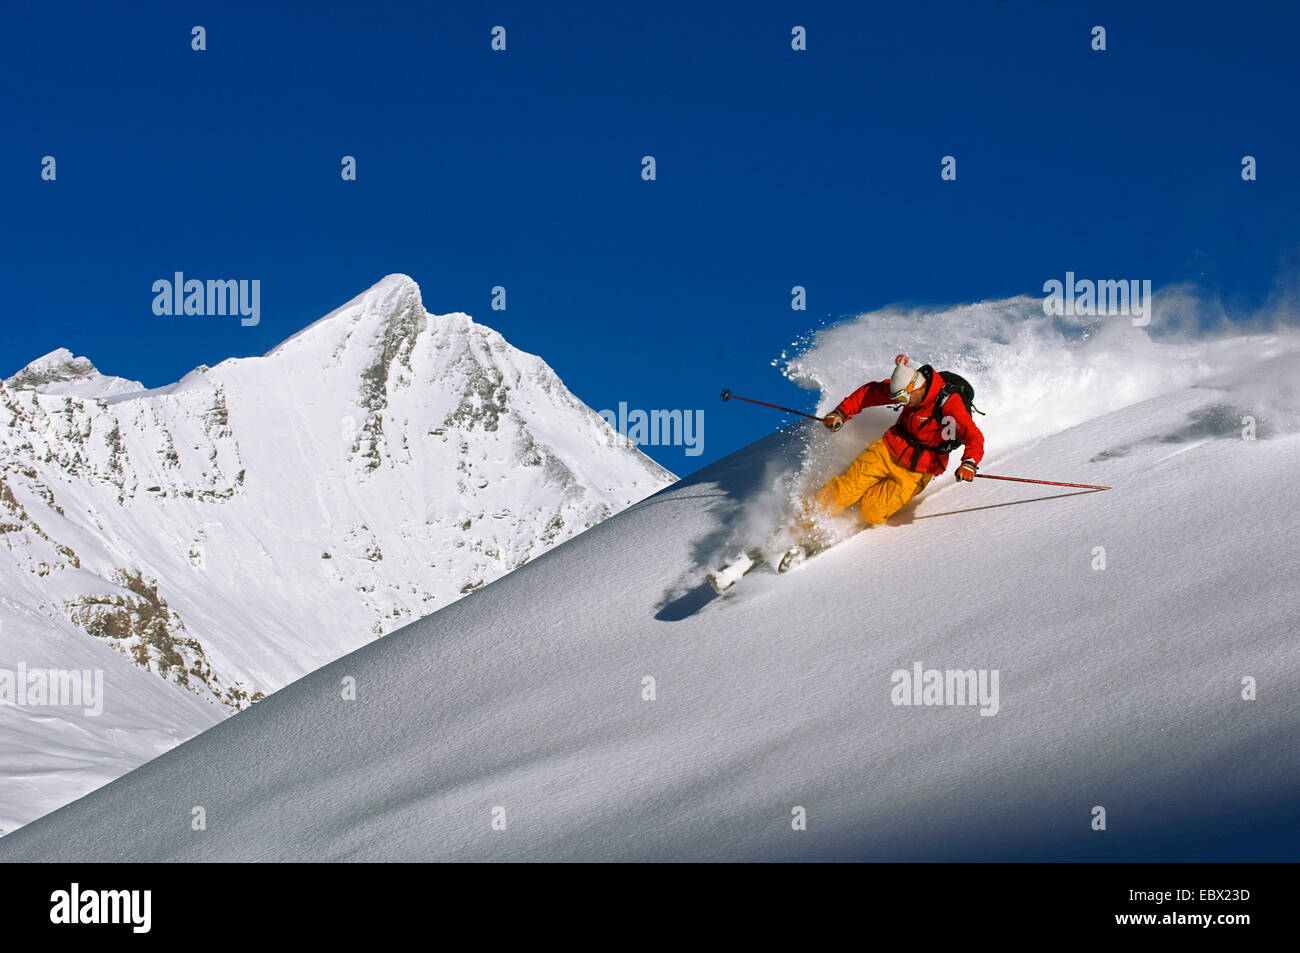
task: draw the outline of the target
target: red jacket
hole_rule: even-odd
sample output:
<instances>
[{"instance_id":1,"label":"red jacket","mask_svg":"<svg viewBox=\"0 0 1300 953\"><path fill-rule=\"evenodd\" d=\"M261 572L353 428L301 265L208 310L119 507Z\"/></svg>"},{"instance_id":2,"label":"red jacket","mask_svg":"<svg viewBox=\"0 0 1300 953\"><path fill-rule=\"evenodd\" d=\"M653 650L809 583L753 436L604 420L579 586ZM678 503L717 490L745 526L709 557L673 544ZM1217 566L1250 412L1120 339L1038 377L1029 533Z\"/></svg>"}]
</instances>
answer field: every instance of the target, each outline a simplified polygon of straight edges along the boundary
<instances>
[{"instance_id":1,"label":"red jacket","mask_svg":"<svg viewBox=\"0 0 1300 953\"><path fill-rule=\"evenodd\" d=\"M955 436L965 447L963 458L979 463L983 455L983 435L972 419L959 395L950 395L941 411L933 405L943 385L943 377L938 371L932 371L924 399L918 407L904 407L897 422L884 435L884 441L894 459L899 465L916 472L940 475L947 469L948 455L914 448L902 434L908 434L919 443L933 446L943 442L943 419L950 416L955 424ZM843 400L835 409L847 420L868 406L895 405L890 396L890 381L886 379L864 385Z\"/></svg>"}]
</instances>

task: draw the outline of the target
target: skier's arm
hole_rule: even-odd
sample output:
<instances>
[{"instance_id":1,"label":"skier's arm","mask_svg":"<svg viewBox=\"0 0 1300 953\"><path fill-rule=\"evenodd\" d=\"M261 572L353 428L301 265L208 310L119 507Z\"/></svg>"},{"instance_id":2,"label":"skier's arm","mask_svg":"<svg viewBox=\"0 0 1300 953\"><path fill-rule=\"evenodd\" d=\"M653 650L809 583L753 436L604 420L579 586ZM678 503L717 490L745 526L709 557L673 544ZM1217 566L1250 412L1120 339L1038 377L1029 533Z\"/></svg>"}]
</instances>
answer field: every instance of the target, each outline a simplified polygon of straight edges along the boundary
<instances>
[{"instance_id":1,"label":"skier's arm","mask_svg":"<svg viewBox=\"0 0 1300 953\"><path fill-rule=\"evenodd\" d=\"M948 416L955 423L956 437L964 445L963 462L969 461L978 465L984 454L984 436L969 414L960 398L954 399L950 397L943 410L944 418L939 422L944 425Z\"/></svg>"},{"instance_id":2,"label":"skier's arm","mask_svg":"<svg viewBox=\"0 0 1300 953\"><path fill-rule=\"evenodd\" d=\"M890 398L890 381L887 379L863 385L841 401L834 411L846 420L854 416L866 407L879 406L894 403Z\"/></svg>"}]
</instances>

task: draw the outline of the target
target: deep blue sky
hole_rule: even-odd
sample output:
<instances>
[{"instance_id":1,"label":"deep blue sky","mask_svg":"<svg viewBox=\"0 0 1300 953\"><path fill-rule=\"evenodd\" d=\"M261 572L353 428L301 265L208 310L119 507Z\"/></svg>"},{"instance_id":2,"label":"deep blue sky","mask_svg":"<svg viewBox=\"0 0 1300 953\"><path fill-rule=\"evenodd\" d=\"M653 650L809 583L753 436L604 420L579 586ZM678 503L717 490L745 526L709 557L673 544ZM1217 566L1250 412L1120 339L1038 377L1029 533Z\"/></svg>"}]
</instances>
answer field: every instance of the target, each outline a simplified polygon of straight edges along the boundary
<instances>
[{"instance_id":1,"label":"deep blue sky","mask_svg":"<svg viewBox=\"0 0 1300 953\"><path fill-rule=\"evenodd\" d=\"M1041 291L1042 281L1065 274L1196 282L1247 310L1294 273L1300 245L1296 3L984 2L678 4L674 3L371 3L273 9L271 4L7 4L0 33L0 279L5 307L0 376L60 345L90 357L105 372L166 384L198 364L262 352L392 271L413 275L431 312L463 310L549 362L591 407L705 408L705 454L647 448L663 465L683 474L767 433L781 418L716 400L720 387L806 407L811 401L769 365L787 343L829 319L898 301L957 302ZM150 284L179 270L191 277L261 279L262 324L242 329L235 318L156 318ZM1258 157L1259 182L1241 182L1242 155ZM957 156L958 182L939 180L942 155ZM339 179L342 155L358 157L358 182ZM808 312L789 309L792 285L808 287ZM190 51L190 27L207 27L208 51ZM492 53L489 30L505 25L509 51ZM40 158L57 157L58 181L40 181ZM489 290L505 285L509 310L490 311ZM1092 25L1107 27L1107 52L1089 49ZM808 28L808 51L789 49L794 24ZM642 182L640 158L657 157L658 181Z\"/></svg>"}]
</instances>

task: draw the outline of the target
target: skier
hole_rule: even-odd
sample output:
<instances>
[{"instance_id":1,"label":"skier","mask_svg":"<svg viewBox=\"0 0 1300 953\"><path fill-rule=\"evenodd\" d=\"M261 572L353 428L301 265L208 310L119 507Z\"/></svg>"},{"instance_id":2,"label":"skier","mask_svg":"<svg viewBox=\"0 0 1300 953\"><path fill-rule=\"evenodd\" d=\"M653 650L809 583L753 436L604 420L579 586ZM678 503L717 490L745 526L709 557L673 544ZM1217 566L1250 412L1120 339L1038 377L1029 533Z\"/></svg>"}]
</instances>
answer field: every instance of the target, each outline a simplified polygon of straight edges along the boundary
<instances>
[{"instance_id":1,"label":"skier","mask_svg":"<svg viewBox=\"0 0 1300 953\"><path fill-rule=\"evenodd\" d=\"M798 501L792 521L771 540L795 541L777 559L777 571L783 573L832 543L824 528L826 518L856 504L862 519L870 525L883 523L923 490L934 477L945 472L950 452L964 445L964 457L955 474L958 481L972 482L983 454L983 435L972 419L973 387L956 373L940 373L929 365L914 367L906 354L899 354L889 379L865 384L843 400L821 421L834 433L865 407L891 405L902 412L897 422L878 439L869 445L844 472L828 481L812 498ZM746 552L706 577L715 590L721 594L767 556L766 545Z\"/></svg>"},{"instance_id":2,"label":"skier","mask_svg":"<svg viewBox=\"0 0 1300 953\"><path fill-rule=\"evenodd\" d=\"M900 419L879 438L868 446L844 472L828 481L804 507L796 532L803 539L780 560L782 572L805 557L809 551L824 547L828 541L819 527L819 519L857 504L862 519L869 525L882 524L925 488L933 477L945 473L949 453L964 444L964 457L955 474L957 481L972 482L984 452L982 433L975 424L967 405L972 392L968 384L955 374L943 375L929 365L913 366L906 354L899 354L890 378L864 385L842 400L822 421L834 433L865 407L891 405L901 408Z\"/></svg>"}]
</instances>

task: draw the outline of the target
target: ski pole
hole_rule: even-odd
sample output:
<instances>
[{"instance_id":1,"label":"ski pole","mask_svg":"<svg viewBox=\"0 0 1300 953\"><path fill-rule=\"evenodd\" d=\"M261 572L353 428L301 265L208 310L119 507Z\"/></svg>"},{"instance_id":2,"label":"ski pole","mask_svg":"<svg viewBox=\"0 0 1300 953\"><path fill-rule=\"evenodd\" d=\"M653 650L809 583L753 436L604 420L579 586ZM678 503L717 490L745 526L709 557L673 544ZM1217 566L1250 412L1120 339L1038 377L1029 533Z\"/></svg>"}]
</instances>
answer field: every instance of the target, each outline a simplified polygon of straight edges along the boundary
<instances>
[{"instance_id":1,"label":"ski pole","mask_svg":"<svg viewBox=\"0 0 1300 953\"><path fill-rule=\"evenodd\" d=\"M977 473L974 475L979 478L1009 481L1068 487L1075 487L1099 490L1109 490L1111 487L1069 483L991 475L987 474Z\"/></svg>"},{"instance_id":2,"label":"ski pole","mask_svg":"<svg viewBox=\"0 0 1300 953\"><path fill-rule=\"evenodd\" d=\"M724 389L721 394L721 398L724 402L732 399L736 399L780 410L811 419L820 421L824 419L822 417L779 405L774 404L735 395L732 394L729 389Z\"/></svg>"}]
</instances>

